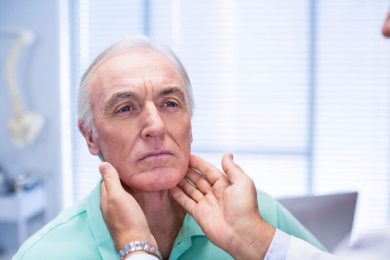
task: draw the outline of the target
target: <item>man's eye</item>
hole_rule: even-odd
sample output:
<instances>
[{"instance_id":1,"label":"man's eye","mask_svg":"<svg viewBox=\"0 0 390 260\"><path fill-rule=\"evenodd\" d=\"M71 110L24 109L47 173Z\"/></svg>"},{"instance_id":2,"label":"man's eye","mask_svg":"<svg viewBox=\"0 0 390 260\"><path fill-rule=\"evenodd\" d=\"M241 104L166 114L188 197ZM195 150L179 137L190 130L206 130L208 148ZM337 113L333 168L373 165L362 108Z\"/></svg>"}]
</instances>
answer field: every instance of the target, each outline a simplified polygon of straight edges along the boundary
<instances>
[{"instance_id":1,"label":"man's eye","mask_svg":"<svg viewBox=\"0 0 390 260\"><path fill-rule=\"evenodd\" d=\"M121 107L118 111L118 113L123 113L131 111L133 109L129 106L125 106Z\"/></svg>"},{"instance_id":2,"label":"man's eye","mask_svg":"<svg viewBox=\"0 0 390 260\"><path fill-rule=\"evenodd\" d=\"M177 103L172 101L167 101L169 102L165 102L164 105L164 106L169 107L176 107L179 105Z\"/></svg>"}]
</instances>

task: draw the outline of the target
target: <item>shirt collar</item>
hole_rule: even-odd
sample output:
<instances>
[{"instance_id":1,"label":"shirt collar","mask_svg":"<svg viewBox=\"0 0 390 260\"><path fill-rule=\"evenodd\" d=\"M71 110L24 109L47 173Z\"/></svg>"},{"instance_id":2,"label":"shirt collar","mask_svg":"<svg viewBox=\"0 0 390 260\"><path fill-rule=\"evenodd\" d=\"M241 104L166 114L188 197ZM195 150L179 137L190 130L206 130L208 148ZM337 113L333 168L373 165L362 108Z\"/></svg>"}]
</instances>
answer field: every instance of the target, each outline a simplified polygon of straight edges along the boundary
<instances>
[{"instance_id":1,"label":"shirt collar","mask_svg":"<svg viewBox=\"0 0 390 260\"><path fill-rule=\"evenodd\" d=\"M206 237L199 225L196 222L191 215L187 214L186 214L181 228L176 238L169 258L172 259L177 259L192 246L192 238L194 237L201 236Z\"/></svg>"},{"instance_id":2,"label":"shirt collar","mask_svg":"<svg viewBox=\"0 0 390 260\"><path fill-rule=\"evenodd\" d=\"M104 221L100 207L100 188L101 182L100 180L93 190L88 199L87 212L88 223L91 231L94 237L98 247L98 249L103 259L117 259L116 250L114 244L107 227Z\"/></svg>"},{"instance_id":3,"label":"shirt collar","mask_svg":"<svg viewBox=\"0 0 390 260\"><path fill-rule=\"evenodd\" d=\"M182 230L184 234L182 234L190 237L197 236L205 236L205 235L201 228L196 222L194 218L189 214L186 214L184 221L183 220Z\"/></svg>"},{"instance_id":4,"label":"shirt collar","mask_svg":"<svg viewBox=\"0 0 390 260\"><path fill-rule=\"evenodd\" d=\"M100 207L100 191L101 181L99 181L95 188L94 188L89 196L87 204L87 216L88 222L91 232L93 235L98 247L98 249L103 259L117 259L116 249L107 227L104 221ZM175 240L172 250L170 259L174 255L178 256L185 252L192 244L191 237L201 236L206 237L203 231L190 214L186 214L181 228L178 235Z\"/></svg>"}]
</instances>

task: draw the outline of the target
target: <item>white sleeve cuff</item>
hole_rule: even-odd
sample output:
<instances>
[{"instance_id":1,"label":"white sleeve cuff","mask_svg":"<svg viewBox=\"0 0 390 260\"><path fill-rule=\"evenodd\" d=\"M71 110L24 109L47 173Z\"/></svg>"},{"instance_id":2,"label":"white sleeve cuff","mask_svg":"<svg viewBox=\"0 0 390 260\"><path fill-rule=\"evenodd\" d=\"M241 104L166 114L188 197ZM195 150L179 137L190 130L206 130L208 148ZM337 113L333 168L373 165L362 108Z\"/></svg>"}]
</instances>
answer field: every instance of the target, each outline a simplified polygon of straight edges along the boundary
<instances>
[{"instance_id":1,"label":"white sleeve cuff","mask_svg":"<svg viewBox=\"0 0 390 260\"><path fill-rule=\"evenodd\" d=\"M289 246L290 242L290 235L278 229L277 228L273 238L270 246L264 259L265 260L285 260L287 256Z\"/></svg>"},{"instance_id":2,"label":"white sleeve cuff","mask_svg":"<svg viewBox=\"0 0 390 260\"><path fill-rule=\"evenodd\" d=\"M326 252L322 251L309 243L301 239L291 236L290 237L290 243L287 254L286 259L287 260L298 260L302 259L313 260L332 260L336 259L336 257Z\"/></svg>"}]
</instances>

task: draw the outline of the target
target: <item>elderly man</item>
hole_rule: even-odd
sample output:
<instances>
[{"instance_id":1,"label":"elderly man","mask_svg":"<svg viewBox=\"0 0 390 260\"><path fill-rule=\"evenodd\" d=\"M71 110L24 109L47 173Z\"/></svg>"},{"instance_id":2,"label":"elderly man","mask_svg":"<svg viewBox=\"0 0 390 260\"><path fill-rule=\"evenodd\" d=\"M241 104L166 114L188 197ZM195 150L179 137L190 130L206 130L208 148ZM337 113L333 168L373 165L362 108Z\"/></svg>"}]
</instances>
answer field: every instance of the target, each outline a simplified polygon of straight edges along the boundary
<instances>
[{"instance_id":1,"label":"elderly man","mask_svg":"<svg viewBox=\"0 0 390 260\"><path fill-rule=\"evenodd\" d=\"M192 97L190 81L183 66L173 53L167 49L153 44L147 38L127 38L113 45L96 58L84 75L79 89L79 128L85 139L91 154L100 156L105 162L99 167L104 179L103 184L99 183L86 200L63 212L25 243L13 259L117 259L119 251L121 257L131 256L134 251L142 251L168 259L228 259L234 258L257 259L265 256L275 232L275 228L305 240L320 248L321 244L288 212L273 199L262 192L258 192L259 208L253 183L233 161L231 155L225 155L222 162L224 173L218 170L200 158L190 154L192 138L191 127ZM241 195L247 199L241 200Z\"/></svg>"}]
</instances>

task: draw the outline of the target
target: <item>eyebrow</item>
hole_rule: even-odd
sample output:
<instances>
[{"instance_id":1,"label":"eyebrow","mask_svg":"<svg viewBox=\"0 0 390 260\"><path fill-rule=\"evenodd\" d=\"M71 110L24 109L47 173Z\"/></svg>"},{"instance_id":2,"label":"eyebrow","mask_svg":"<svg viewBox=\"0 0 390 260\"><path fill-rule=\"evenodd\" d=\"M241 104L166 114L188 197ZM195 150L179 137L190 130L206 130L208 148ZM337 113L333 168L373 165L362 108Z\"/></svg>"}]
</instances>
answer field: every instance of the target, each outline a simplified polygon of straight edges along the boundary
<instances>
[{"instance_id":1,"label":"eyebrow","mask_svg":"<svg viewBox=\"0 0 390 260\"><path fill-rule=\"evenodd\" d=\"M113 94L108 100L104 106L104 110L106 113L109 112L110 108L120 101L128 99L133 99L137 101L141 100L140 99L139 96L135 93L131 91L121 91L123 92L118 92ZM159 92L158 95L159 98L173 94L174 94L178 95L180 99L185 102L186 101L185 96L185 95L182 89L178 87L170 87L165 89L164 89Z\"/></svg>"},{"instance_id":2,"label":"eyebrow","mask_svg":"<svg viewBox=\"0 0 390 260\"><path fill-rule=\"evenodd\" d=\"M178 87L168 87L170 88L163 89L158 95L158 97L162 97L167 96L173 94L180 96L178 97L184 101L186 101L185 96L185 95L182 89Z\"/></svg>"},{"instance_id":3,"label":"eyebrow","mask_svg":"<svg viewBox=\"0 0 390 260\"><path fill-rule=\"evenodd\" d=\"M124 91L122 92L114 93L108 100L105 105L104 107L104 111L108 112L107 111L118 102L122 100L131 99L139 100L139 96L135 93L131 91Z\"/></svg>"}]
</instances>

